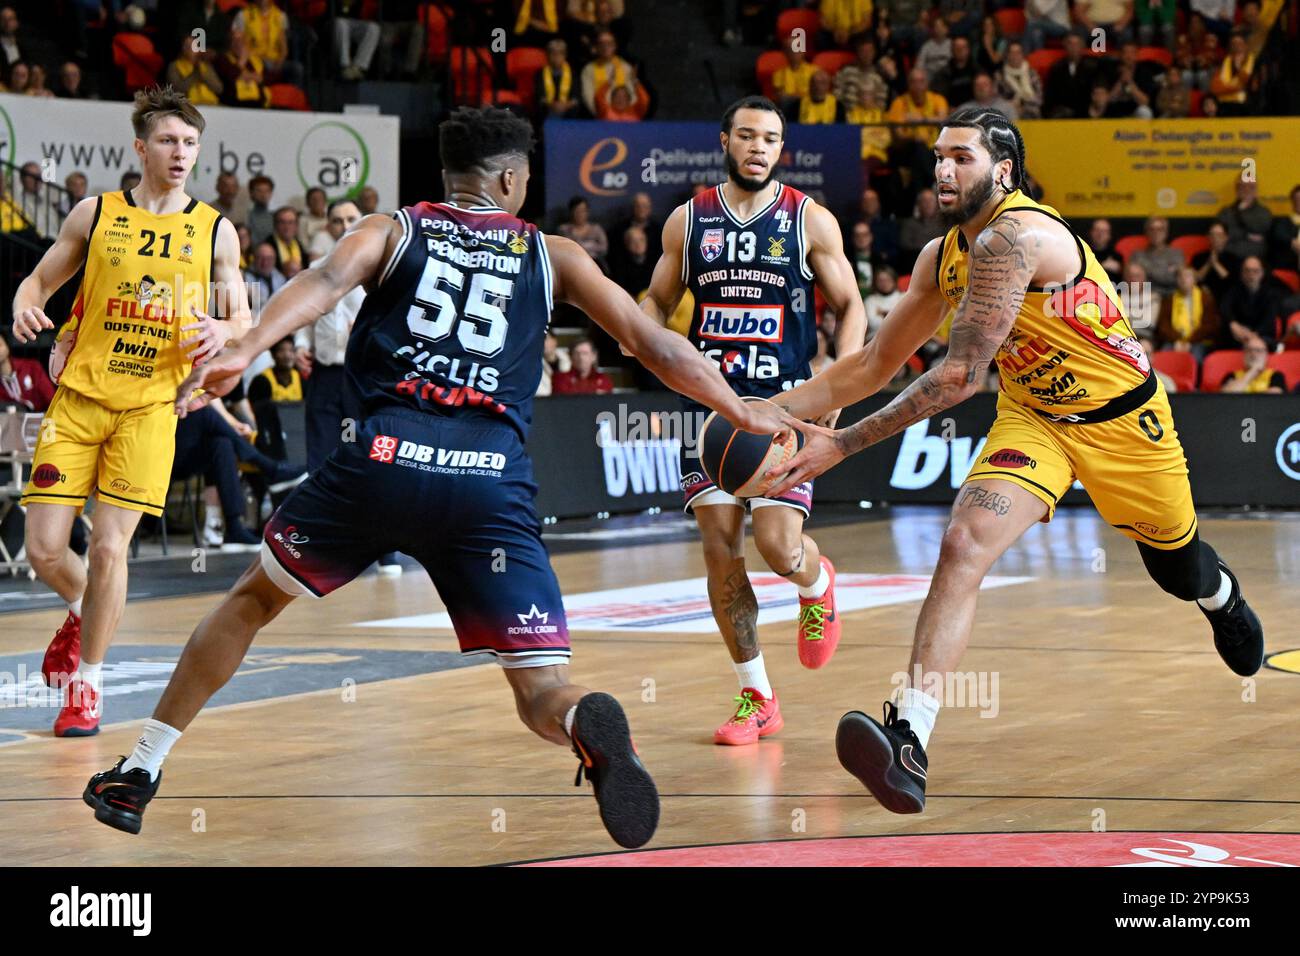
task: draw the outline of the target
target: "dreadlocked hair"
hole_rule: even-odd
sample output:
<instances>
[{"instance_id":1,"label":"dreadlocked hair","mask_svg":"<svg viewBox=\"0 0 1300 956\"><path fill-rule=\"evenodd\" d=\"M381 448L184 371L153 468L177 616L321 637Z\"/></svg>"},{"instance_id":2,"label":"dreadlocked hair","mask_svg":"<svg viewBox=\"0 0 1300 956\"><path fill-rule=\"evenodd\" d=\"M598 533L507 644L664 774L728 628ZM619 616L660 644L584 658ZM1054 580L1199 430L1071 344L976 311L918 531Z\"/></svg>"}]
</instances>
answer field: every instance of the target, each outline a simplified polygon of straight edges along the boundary
<instances>
[{"instance_id":1,"label":"dreadlocked hair","mask_svg":"<svg viewBox=\"0 0 1300 956\"><path fill-rule=\"evenodd\" d=\"M487 169L494 165L493 160L510 155L528 156L534 145L533 130L528 121L507 110L488 105L480 108L462 107L453 112L439 127L440 154L444 168L449 172L462 173L476 169Z\"/></svg>"},{"instance_id":2,"label":"dreadlocked hair","mask_svg":"<svg viewBox=\"0 0 1300 956\"><path fill-rule=\"evenodd\" d=\"M1006 192L1025 188L1027 179L1025 169L1025 145L1019 130L1009 118L998 110L982 107L968 107L954 112L940 127L972 128L980 131L980 143L990 155L993 164L1009 158L1012 162L1010 184L999 183Z\"/></svg>"}]
</instances>

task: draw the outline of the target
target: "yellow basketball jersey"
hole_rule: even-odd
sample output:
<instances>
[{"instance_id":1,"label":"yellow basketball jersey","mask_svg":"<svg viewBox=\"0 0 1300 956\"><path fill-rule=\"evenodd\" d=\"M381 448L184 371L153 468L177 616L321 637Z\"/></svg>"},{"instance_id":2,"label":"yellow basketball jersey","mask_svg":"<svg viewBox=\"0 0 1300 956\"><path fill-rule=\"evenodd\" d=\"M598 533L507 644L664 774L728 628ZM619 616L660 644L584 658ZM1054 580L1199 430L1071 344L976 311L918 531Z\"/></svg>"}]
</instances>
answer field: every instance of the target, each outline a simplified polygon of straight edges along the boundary
<instances>
[{"instance_id":1,"label":"yellow basketball jersey","mask_svg":"<svg viewBox=\"0 0 1300 956\"><path fill-rule=\"evenodd\" d=\"M77 336L59 383L113 410L125 410L173 400L178 386L192 368L181 346L179 327L192 323L191 306L205 312L208 306L219 212L195 199L179 212L159 216L136 206L129 193L113 192L100 196L89 236L85 272L72 314L59 336Z\"/></svg>"},{"instance_id":2,"label":"yellow basketball jersey","mask_svg":"<svg viewBox=\"0 0 1300 956\"><path fill-rule=\"evenodd\" d=\"M1003 391L1012 399L1032 409L1058 416L1092 411L1141 384L1150 374L1150 364L1133 331L1119 296L1088 245L1072 230L1083 265L1076 277L1056 289L1029 285L1012 330L995 355ZM967 242L957 226L945 234L937 266L936 282L949 303L956 308L966 292L970 256ZM1051 217L1069 228L1054 208L1033 201L1018 190L1006 196L989 221L1010 210L1028 210Z\"/></svg>"},{"instance_id":3,"label":"yellow basketball jersey","mask_svg":"<svg viewBox=\"0 0 1300 956\"><path fill-rule=\"evenodd\" d=\"M270 391L270 401L275 402L297 402L303 400L302 380L299 372L295 369L291 369L291 383L285 387L281 385L275 375L274 369L268 368L259 375L269 383Z\"/></svg>"}]
</instances>

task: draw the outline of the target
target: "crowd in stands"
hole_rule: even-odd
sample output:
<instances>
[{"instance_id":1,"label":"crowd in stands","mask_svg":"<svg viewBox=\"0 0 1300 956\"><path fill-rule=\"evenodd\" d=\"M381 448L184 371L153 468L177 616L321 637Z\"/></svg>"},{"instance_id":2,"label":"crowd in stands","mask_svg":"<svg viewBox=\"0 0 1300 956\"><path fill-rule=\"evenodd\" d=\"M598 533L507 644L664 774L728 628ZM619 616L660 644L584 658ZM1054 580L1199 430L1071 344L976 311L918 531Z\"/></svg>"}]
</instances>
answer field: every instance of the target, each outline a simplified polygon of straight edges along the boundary
<instances>
[{"instance_id":1,"label":"crowd in stands","mask_svg":"<svg viewBox=\"0 0 1300 956\"><path fill-rule=\"evenodd\" d=\"M304 83L309 75L353 82L368 78L411 80L427 73L425 8L437 5L407 0L382 0L383 22L377 22L378 0L190 0L73 0L54 4L20 0L0 8L0 92L79 99L127 99L139 88L168 82L199 105L309 109Z\"/></svg>"}]
</instances>

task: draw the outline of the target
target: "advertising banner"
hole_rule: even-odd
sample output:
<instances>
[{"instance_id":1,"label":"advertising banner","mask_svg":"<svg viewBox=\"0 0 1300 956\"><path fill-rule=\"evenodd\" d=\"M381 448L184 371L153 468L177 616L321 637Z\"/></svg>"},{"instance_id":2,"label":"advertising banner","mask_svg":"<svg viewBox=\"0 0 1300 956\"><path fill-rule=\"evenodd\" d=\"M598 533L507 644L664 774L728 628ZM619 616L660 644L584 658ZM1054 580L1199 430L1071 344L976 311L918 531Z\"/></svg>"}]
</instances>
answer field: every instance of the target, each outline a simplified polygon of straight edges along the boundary
<instances>
[{"instance_id":1,"label":"advertising banner","mask_svg":"<svg viewBox=\"0 0 1300 956\"><path fill-rule=\"evenodd\" d=\"M1246 174L1258 182L1260 202L1279 215L1290 211L1289 192L1295 184L1294 159L1300 144L1300 118L1219 118L1210 119L1038 120L1018 124L1026 143L1026 168L1044 186L1044 201L1069 217L1143 217L1157 214L1173 217L1211 217L1235 199L1235 183Z\"/></svg>"},{"instance_id":2,"label":"advertising banner","mask_svg":"<svg viewBox=\"0 0 1300 956\"><path fill-rule=\"evenodd\" d=\"M322 113L204 106L200 110L206 122L198 160L187 185L187 193L203 200L215 197L215 178L222 172L234 172L244 187L252 176L264 174L276 181L276 203L303 196L309 187L322 186L331 200L355 193L368 184L379 192L381 209L395 208L398 198L399 119L390 116ZM133 147L130 102L80 101L0 94L0 158L17 166L32 161L44 164L47 180L62 186L67 175L77 170L88 175L90 194L118 189L121 173L141 168Z\"/></svg>"},{"instance_id":3,"label":"advertising banner","mask_svg":"<svg viewBox=\"0 0 1300 956\"><path fill-rule=\"evenodd\" d=\"M726 179L725 157L719 142L719 124L708 122L599 122L552 120L545 124L546 195L549 213L562 216L569 198L580 195L589 201L593 218L624 213L636 191L649 192L660 218L690 197L694 184L716 185ZM861 189L859 156L860 130L856 125L789 125L776 179L807 194L839 215L859 206Z\"/></svg>"},{"instance_id":4,"label":"advertising banner","mask_svg":"<svg viewBox=\"0 0 1300 956\"><path fill-rule=\"evenodd\" d=\"M539 513L563 517L637 511L651 507L680 508L678 437L693 425L680 419L680 408L672 395L644 393L612 396L563 396L537 400L529 450L535 462ZM1198 507L1241 507L1300 508L1300 401L1291 396L1234 396L1195 394L1171 396L1175 423L1188 460L1194 498ZM948 505L983 450L984 437L995 416L995 394L980 394L935 418L913 424L906 431L851 457L816 480L815 503L856 503L860 501ZM845 426L884 406L893 396L875 396L843 412L840 423ZM1062 498L1063 505L1088 504L1087 494L1077 486Z\"/></svg>"}]
</instances>

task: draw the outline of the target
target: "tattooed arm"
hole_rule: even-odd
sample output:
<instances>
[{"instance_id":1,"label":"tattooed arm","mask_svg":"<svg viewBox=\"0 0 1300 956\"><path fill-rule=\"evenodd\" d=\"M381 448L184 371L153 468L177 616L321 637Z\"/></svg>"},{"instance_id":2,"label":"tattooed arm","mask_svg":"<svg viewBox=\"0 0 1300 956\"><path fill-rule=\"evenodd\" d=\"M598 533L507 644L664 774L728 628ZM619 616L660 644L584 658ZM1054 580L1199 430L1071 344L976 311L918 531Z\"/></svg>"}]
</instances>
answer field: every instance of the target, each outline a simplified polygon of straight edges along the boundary
<instances>
[{"instance_id":1,"label":"tattooed arm","mask_svg":"<svg viewBox=\"0 0 1300 956\"><path fill-rule=\"evenodd\" d=\"M954 318L947 356L923 374L886 407L847 428L835 432L807 429L805 448L780 470L790 469L782 480L767 493L772 497L825 471L844 458L895 434L913 424L964 401L977 390L977 381L1012 328L1026 290L1037 271L1044 239L1042 217L1023 217L1007 212L983 229L972 246L967 290Z\"/></svg>"}]
</instances>

